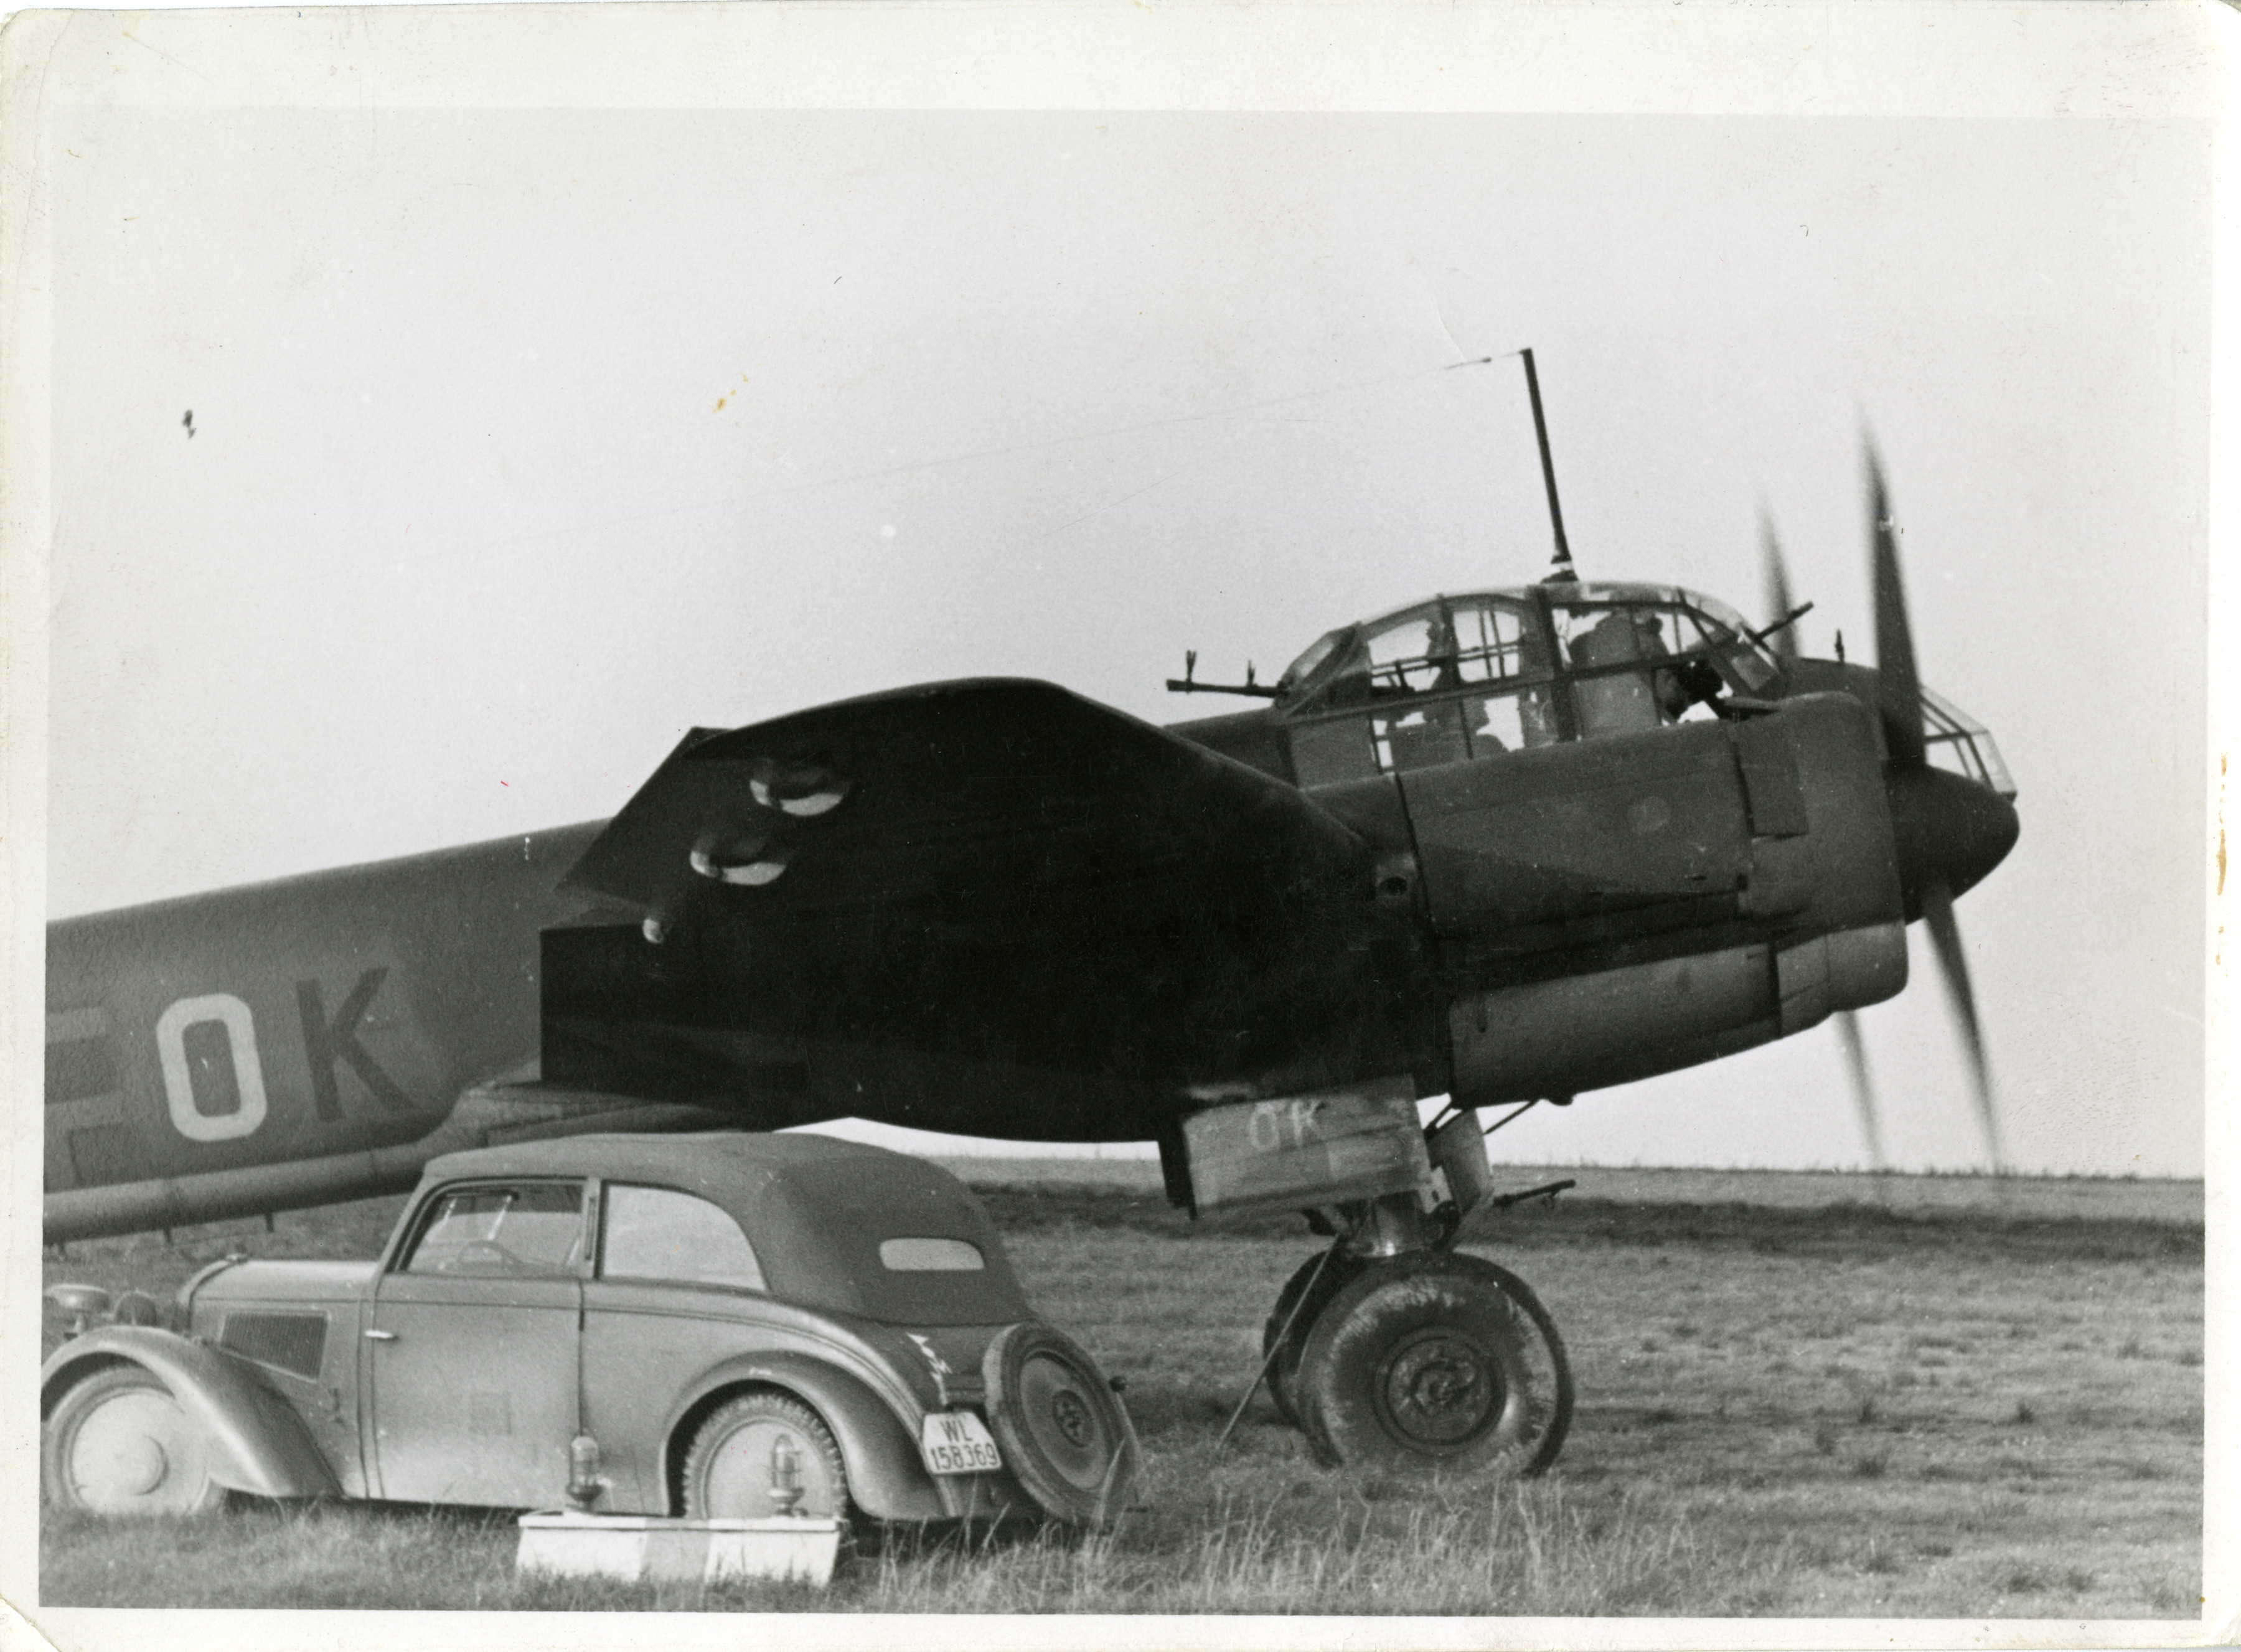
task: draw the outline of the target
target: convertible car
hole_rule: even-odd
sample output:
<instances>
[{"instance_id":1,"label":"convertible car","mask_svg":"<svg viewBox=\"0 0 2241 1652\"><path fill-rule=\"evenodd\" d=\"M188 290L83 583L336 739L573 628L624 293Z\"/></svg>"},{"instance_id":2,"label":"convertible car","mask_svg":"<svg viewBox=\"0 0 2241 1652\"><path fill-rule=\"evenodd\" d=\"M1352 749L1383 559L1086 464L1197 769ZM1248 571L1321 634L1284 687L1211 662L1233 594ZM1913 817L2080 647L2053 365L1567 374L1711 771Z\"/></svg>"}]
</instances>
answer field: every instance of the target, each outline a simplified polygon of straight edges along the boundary
<instances>
[{"instance_id":1,"label":"convertible car","mask_svg":"<svg viewBox=\"0 0 2241 1652\"><path fill-rule=\"evenodd\" d=\"M50 1502L105 1514L195 1511L234 1490L272 1497L331 1496L710 1518L852 1515L886 1522L1023 1516L1104 1524L1127 1501L1138 1451L1126 1408L1088 1353L1030 1309L989 1218L964 1185L934 1165L874 1147L806 1135L717 1133L681 1136L585 1136L464 1152L432 1161L377 1262L226 1260L203 1269L182 1288L174 1312L70 1285L48 1294L78 1325L42 1370L43 1480Z\"/></svg>"}]
</instances>

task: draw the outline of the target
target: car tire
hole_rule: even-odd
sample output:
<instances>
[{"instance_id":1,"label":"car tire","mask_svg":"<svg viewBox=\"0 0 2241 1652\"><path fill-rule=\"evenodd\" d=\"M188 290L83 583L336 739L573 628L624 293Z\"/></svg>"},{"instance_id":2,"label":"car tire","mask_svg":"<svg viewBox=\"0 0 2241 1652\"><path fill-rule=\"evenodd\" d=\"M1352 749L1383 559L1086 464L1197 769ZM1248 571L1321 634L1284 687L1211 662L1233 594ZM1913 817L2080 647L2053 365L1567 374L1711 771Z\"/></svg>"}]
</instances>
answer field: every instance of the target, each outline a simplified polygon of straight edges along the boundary
<instances>
[{"instance_id":1,"label":"car tire","mask_svg":"<svg viewBox=\"0 0 2241 1652\"><path fill-rule=\"evenodd\" d=\"M1327 1461L1349 1467L1415 1471L1501 1469L1522 1476L1538 1475L1555 1460L1569 1428L1575 1399L1564 1346L1548 1312L1521 1279L1494 1263L1464 1254L1415 1253L1371 1264L1355 1275L1323 1311L1303 1353L1296 1393L1311 1443Z\"/></svg>"},{"instance_id":2,"label":"car tire","mask_svg":"<svg viewBox=\"0 0 2241 1652\"><path fill-rule=\"evenodd\" d=\"M1089 1354L1054 1327L1027 1320L1007 1327L987 1346L982 1372L988 1421L1012 1475L1051 1518L1068 1524L1107 1527L1123 1507L1137 1471L1140 1450L1127 1410Z\"/></svg>"},{"instance_id":3,"label":"car tire","mask_svg":"<svg viewBox=\"0 0 2241 1652\"><path fill-rule=\"evenodd\" d=\"M101 1515L196 1515L222 1502L225 1490L210 1476L210 1447L202 1431L161 1381L138 1365L107 1366L66 1391L44 1422L42 1441L42 1482L50 1505Z\"/></svg>"},{"instance_id":4,"label":"car tire","mask_svg":"<svg viewBox=\"0 0 2241 1652\"><path fill-rule=\"evenodd\" d=\"M846 1518L849 1508L846 1473L840 1448L831 1431L810 1407L790 1395L767 1389L741 1395L721 1405L697 1428L682 1469L684 1514L687 1519L766 1518L780 1512L772 1495L775 1461L782 1441L791 1445L803 1495L792 1512L803 1516Z\"/></svg>"}]
</instances>

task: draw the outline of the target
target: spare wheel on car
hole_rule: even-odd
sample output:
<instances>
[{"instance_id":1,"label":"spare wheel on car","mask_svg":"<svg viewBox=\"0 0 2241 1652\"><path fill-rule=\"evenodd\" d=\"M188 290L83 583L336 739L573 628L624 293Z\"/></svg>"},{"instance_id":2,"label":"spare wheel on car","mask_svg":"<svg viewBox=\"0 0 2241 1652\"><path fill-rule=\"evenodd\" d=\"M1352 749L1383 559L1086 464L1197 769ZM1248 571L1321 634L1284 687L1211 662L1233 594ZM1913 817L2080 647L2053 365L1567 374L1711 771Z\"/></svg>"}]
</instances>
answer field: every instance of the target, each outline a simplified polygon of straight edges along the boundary
<instances>
[{"instance_id":1,"label":"spare wheel on car","mask_svg":"<svg viewBox=\"0 0 2241 1652\"><path fill-rule=\"evenodd\" d=\"M1138 1467L1137 1441L1124 1407L1091 1357L1065 1334L1043 1322L1030 1321L1011 1324L989 1344L982 1362L989 1422L1013 1475L1051 1517L1070 1523L1107 1526L1124 1505Z\"/></svg>"}]
</instances>

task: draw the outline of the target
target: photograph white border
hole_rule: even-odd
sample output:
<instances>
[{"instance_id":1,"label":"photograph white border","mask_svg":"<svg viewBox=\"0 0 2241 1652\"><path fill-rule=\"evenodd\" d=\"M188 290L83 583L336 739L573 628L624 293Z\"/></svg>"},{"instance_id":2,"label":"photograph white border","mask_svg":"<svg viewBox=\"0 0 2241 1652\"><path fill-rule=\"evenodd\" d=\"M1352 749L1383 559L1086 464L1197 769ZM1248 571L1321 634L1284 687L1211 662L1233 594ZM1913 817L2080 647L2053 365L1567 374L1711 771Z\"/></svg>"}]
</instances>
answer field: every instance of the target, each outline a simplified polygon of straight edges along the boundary
<instances>
[{"instance_id":1,"label":"photograph white border","mask_svg":"<svg viewBox=\"0 0 2241 1652\"><path fill-rule=\"evenodd\" d=\"M478 1614L330 1615L118 1612L35 1607L37 1417L29 1370L37 1341L40 1180L37 1118L43 1014L45 656L50 275L45 110L77 102L209 106L1238 110L2221 118L2216 285L2232 290L2234 11L2211 3L1789 5L1315 3L956 3L952 0L806 0L784 5L532 5L271 10L17 13L0 39L0 454L3 454L5 786L0 850L11 922L3 1020L16 1124L6 1160L10 1220L0 1242L0 1341L12 1361L0 1412L0 1599L24 1603L24 1616L0 1609L0 1646L243 1646L449 1647L731 1646L742 1627L721 1615L659 1620ZM2241 1633L2235 1560L2241 1545L2230 1478L2213 1475L2204 1524L2209 1626L2153 1622L1150 1619L789 1619L782 1633L801 1648L893 1642L927 1646L1609 1646L1612 1647L2160 1645L2219 1643ZM2211 904L2207 1380L2222 1400L2233 1374L2230 975L2218 942L2225 925L2223 762L2236 721L2231 662L2213 654L2204 885ZM2236 351L2230 326L2216 329L2211 568L2212 621L2221 641L2234 620ZM2241 1458L2229 1404L2211 1407L2205 1461Z\"/></svg>"}]
</instances>

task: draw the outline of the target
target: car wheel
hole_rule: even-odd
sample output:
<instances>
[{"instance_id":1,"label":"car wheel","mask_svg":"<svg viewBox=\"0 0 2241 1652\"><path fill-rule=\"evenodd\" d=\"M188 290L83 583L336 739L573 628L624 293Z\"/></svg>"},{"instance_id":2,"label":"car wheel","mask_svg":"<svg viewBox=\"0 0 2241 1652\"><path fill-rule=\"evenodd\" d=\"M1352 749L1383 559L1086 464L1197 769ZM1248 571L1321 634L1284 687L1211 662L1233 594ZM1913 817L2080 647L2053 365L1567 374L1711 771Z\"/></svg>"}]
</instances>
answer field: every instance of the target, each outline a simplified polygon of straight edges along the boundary
<instances>
[{"instance_id":1,"label":"car wheel","mask_svg":"<svg viewBox=\"0 0 2241 1652\"><path fill-rule=\"evenodd\" d=\"M1051 1517L1067 1523L1107 1526L1124 1504L1137 1468L1138 1446L1125 1409L1091 1357L1068 1337L1048 1324L1027 1320L1007 1328L989 1345L982 1362L988 1420L1012 1475Z\"/></svg>"},{"instance_id":2,"label":"car wheel","mask_svg":"<svg viewBox=\"0 0 2241 1652\"><path fill-rule=\"evenodd\" d=\"M719 1407L697 1430L687 1453L683 1474L685 1515L689 1519L766 1518L781 1512L773 1495L774 1482L786 1473L783 1459L791 1455L793 1480L803 1494L791 1512L806 1516L845 1518L848 1507L846 1475L840 1451L830 1430L813 1409L788 1395L760 1390L739 1396Z\"/></svg>"},{"instance_id":3,"label":"car wheel","mask_svg":"<svg viewBox=\"0 0 2241 1652\"><path fill-rule=\"evenodd\" d=\"M42 1479L48 1501L58 1507L105 1515L197 1514L217 1505L225 1494L209 1475L209 1450L204 1436L167 1388L140 1366L121 1365L106 1368L70 1388L57 1405L42 1431Z\"/></svg>"},{"instance_id":4,"label":"car wheel","mask_svg":"<svg viewBox=\"0 0 2241 1652\"><path fill-rule=\"evenodd\" d=\"M1328 1459L1346 1466L1408 1470L1500 1468L1529 1477L1545 1470L1555 1459L1568 1430L1575 1398L1564 1346L1544 1308L1520 1279L1495 1265L1468 1254L1417 1253L1372 1264L1353 1279L1323 1311L1304 1349L1296 1393L1312 1443Z\"/></svg>"}]
</instances>

